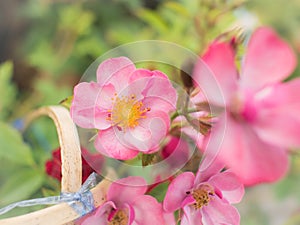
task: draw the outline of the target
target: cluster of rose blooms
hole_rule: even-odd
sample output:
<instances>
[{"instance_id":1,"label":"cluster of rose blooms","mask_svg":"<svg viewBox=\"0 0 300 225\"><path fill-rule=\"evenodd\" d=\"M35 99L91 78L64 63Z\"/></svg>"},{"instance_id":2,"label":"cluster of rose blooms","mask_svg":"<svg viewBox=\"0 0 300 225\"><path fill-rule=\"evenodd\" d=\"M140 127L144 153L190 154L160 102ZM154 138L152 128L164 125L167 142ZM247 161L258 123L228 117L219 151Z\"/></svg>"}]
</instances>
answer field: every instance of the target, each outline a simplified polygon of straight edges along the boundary
<instances>
[{"instance_id":1,"label":"cluster of rose blooms","mask_svg":"<svg viewBox=\"0 0 300 225\"><path fill-rule=\"evenodd\" d=\"M183 106L178 106L178 93L167 76L160 71L137 68L127 57L111 58L101 63L97 70L97 82L82 82L75 87L73 101L70 109L73 120L79 127L98 130L94 144L97 151L103 155L119 160L130 160L140 155L161 154L166 160L173 155L172 164L180 163L186 157L188 145L185 136L196 143L197 151L201 152L202 159L197 172L187 171L179 171L171 177L164 200L160 202L149 194L149 186L143 177L131 176L120 179L112 183L106 195L106 201L93 212L81 219L79 223L85 225L95 224L102 225L174 225L236 225L240 224L240 216L233 204L240 202L244 194L244 186L255 185L264 182L273 182L283 177L288 169L288 153L300 146L300 79L283 82L294 70L297 60L292 50L272 29L264 27L256 30L251 36L240 64L236 63L236 46L230 41L214 41L194 65L191 75L193 83L187 82L185 90L190 100Z\"/></svg>"}]
</instances>

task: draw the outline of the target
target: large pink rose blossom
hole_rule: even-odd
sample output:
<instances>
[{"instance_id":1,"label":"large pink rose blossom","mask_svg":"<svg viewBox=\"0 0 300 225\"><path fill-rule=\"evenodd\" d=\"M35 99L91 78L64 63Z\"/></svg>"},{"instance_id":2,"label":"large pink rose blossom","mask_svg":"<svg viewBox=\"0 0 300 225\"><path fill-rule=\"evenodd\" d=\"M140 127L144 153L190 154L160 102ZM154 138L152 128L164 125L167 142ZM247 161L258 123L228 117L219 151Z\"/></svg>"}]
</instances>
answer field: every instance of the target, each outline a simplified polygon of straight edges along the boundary
<instances>
[{"instance_id":1,"label":"large pink rose blossom","mask_svg":"<svg viewBox=\"0 0 300 225\"><path fill-rule=\"evenodd\" d=\"M254 32L249 42L241 67L239 74L235 64L235 56L233 47L228 43L216 42L211 45L199 63L195 66L194 77L198 84L205 93L211 105L225 108L219 117L219 121L213 127L207 147L207 154L214 154L236 173L246 185L252 185L261 182L269 182L277 180L285 174L288 168L288 154L287 149L300 145L300 100L300 78L285 83L281 82L288 77L294 69L296 64L296 58L289 46L269 28L260 28ZM219 87L223 95L216 94ZM203 61L207 64L208 68L203 66Z\"/></svg>"},{"instance_id":2,"label":"large pink rose blossom","mask_svg":"<svg viewBox=\"0 0 300 225\"><path fill-rule=\"evenodd\" d=\"M173 212L182 208L183 211L181 219L181 225L239 225L240 221L240 217L236 208L231 205L233 203L238 203L242 199L244 192L244 187L235 174L229 171L221 172L222 167L220 163L215 163L207 168L200 167L196 176L191 172L185 172L176 177L169 186L163 203L163 207L166 212Z\"/></svg>"},{"instance_id":3,"label":"large pink rose blossom","mask_svg":"<svg viewBox=\"0 0 300 225\"><path fill-rule=\"evenodd\" d=\"M140 177L128 177L119 180L111 185L107 193L107 198L105 203L97 208L95 212L92 215L88 215L80 221L80 225L112 225L116 224L121 225L150 225L157 224L164 225L166 221L172 221L171 215L164 214L162 209L162 205L158 203L156 199L148 195L144 195L147 189L147 185L144 179Z\"/></svg>"},{"instance_id":4,"label":"large pink rose blossom","mask_svg":"<svg viewBox=\"0 0 300 225\"><path fill-rule=\"evenodd\" d=\"M73 119L78 126L85 128L95 128L99 131L95 141L95 148L101 153L110 157L124 160L133 158L140 152L147 153L151 153L158 150L160 141L167 135L170 124L169 112L175 109L177 98L177 94L170 81L166 75L159 71L152 71L144 69L137 69L133 63L126 57L118 57L109 59L100 64L97 71L97 83L93 82L88 83L86 82L79 83L74 90L74 97L71 108L71 114Z\"/></svg>"}]
</instances>

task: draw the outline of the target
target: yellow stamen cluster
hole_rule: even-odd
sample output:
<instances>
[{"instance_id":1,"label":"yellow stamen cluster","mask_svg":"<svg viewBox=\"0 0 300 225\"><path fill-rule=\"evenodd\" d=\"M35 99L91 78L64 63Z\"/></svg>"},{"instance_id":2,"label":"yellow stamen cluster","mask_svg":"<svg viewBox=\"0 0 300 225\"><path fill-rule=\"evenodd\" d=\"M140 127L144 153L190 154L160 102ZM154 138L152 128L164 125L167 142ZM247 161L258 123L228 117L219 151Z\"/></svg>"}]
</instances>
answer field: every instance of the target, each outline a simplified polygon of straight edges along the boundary
<instances>
[{"instance_id":1,"label":"yellow stamen cluster","mask_svg":"<svg viewBox=\"0 0 300 225\"><path fill-rule=\"evenodd\" d=\"M144 106L142 102L136 100L136 96L134 95L122 97L120 99L115 93L115 97L111 99L114 101L114 102L112 110L109 110L109 115L107 119L107 120L112 121L111 122L113 126L117 126L125 130L128 128L132 128L136 127L139 123L139 119L143 118L147 118L146 117L145 113L151 110L149 109L151 108L144 108Z\"/></svg>"},{"instance_id":2,"label":"yellow stamen cluster","mask_svg":"<svg viewBox=\"0 0 300 225\"><path fill-rule=\"evenodd\" d=\"M211 187L204 185L206 186L201 187L198 189L192 191L192 195L196 202L193 205L193 206L195 209L199 209L203 207L204 206L208 205L211 199L211 196L214 195L214 192Z\"/></svg>"},{"instance_id":3,"label":"yellow stamen cluster","mask_svg":"<svg viewBox=\"0 0 300 225\"><path fill-rule=\"evenodd\" d=\"M118 210L115 214L111 220L111 221L108 222L108 225L127 225L128 223L128 215L122 210Z\"/></svg>"}]
</instances>

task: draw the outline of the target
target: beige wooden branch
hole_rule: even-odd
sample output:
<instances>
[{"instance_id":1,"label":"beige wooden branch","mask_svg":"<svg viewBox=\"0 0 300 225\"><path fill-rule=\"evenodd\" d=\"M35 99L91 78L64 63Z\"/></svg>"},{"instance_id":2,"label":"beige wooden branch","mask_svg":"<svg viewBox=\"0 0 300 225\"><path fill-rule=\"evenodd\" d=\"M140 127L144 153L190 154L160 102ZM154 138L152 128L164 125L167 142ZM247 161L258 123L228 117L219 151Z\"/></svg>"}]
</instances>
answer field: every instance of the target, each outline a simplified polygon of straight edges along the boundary
<instances>
[{"instance_id":1,"label":"beige wooden branch","mask_svg":"<svg viewBox=\"0 0 300 225\"><path fill-rule=\"evenodd\" d=\"M71 118L68 110L61 106L50 106L46 107L43 107L35 111L28 116L26 120L26 127L37 118L41 116L48 116L54 121L57 131L61 149L62 165L62 179L61 188L62 192L78 192L81 186L82 176L82 171L81 152L79 139L76 127ZM80 216L66 203L62 203L41 210L24 215L0 220L0 225L60 225L72 222ZM107 180L104 180L91 190L94 198L94 204L96 208L105 201L107 190L111 182ZM114 176L110 174L109 177ZM113 171L109 172L113 173Z\"/></svg>"}]
</instances>

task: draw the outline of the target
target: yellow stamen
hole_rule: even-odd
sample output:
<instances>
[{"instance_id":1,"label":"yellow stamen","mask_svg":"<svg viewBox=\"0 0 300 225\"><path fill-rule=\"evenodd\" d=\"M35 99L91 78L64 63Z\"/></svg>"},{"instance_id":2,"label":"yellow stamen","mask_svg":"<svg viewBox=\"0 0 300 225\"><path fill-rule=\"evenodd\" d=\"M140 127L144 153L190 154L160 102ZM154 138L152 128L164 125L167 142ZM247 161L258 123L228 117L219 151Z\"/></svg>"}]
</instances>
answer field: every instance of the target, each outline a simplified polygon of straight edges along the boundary
<instances>
[{"instance_id":1,"label":"yellow stamen","mask_svg":"<svg viewBox=\"0 0 300 225\"><path fill-rule=\"evenodd\" d=\"M195 209L199 209L203 207L204 206L208 205L211 199L211 196L214 195L214 191L211 189L213 188L207 185L205 185L197 189L192 191L192 195L196 202L193 205L193 206Z\"/></svg>"},{"instance_id":2,"label":"yellow stamen","mask_svg":"<svg viewBox=\"0 0 300 225\"><path fill-rule=\"evenodd\" d=\"M146 112L150 111L152 109L148 108L144 108L144 106L143 102L139 101L136 100L136 96L134 95L118 98L115 93L115 97L113 98L114 102L112 110L108 110L109 114L107 118L107 120L111 121L112 125L115 126L115 125L125 130L128 128L132 128L136 127L139 123L139 119L146 118Z\"/></svg>"},{"instance_id":3,"label":"yellow stamen","mask_svg":"<svg viewBox=\"0 0 300 225\"><path fill-rule=\"evenodd\" d=\"M128 215L122 210L118 210L115 214L111 220L111 221L108 222L108 225L127 225L128 223Z\"/></svg>"}]
</instances>

